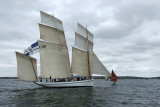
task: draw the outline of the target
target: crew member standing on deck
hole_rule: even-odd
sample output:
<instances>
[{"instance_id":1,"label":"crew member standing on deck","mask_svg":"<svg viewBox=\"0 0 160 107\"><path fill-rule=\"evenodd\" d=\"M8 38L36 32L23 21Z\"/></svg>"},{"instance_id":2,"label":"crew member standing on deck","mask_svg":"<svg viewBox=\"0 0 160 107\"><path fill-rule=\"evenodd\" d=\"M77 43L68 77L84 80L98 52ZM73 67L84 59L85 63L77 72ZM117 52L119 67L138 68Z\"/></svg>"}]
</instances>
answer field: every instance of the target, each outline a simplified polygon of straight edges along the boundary
<instances>
[{"instance_id":1,"label":"crew member standing on deck","mask_svg":"<svg viewBox=\"0 0 160 107\"><path fill-rule=\"evenodd\" d=\"M50 83L51 81L51 75L50 77Z\"/></svg>"}]
</instances>

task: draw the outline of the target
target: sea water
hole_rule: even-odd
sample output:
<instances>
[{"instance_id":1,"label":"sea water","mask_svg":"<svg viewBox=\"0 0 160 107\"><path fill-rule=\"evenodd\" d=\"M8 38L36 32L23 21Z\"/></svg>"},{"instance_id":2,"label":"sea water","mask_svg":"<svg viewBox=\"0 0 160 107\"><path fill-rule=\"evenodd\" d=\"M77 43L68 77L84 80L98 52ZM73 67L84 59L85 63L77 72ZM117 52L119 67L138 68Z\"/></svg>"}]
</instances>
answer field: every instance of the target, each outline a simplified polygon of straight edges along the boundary
<instances>
[{"instance_id":1,"label":"sea water","mask_svg":"<svg viewBox=\"0 0 160 107\"><path fill-rule=\"evenodd\" d=\"M30 107L34 106L39 107L160 107L160 80L158 79L147 79L149 80L141 79L119 79L117 85L113 85L108 82L104 80L94 80L95 86L93 87L70 88L45 88L37 85L31 82L28 82L20 81L17 79L0 79L0 106L5 107Z\"/></svg>"}]
</instances>

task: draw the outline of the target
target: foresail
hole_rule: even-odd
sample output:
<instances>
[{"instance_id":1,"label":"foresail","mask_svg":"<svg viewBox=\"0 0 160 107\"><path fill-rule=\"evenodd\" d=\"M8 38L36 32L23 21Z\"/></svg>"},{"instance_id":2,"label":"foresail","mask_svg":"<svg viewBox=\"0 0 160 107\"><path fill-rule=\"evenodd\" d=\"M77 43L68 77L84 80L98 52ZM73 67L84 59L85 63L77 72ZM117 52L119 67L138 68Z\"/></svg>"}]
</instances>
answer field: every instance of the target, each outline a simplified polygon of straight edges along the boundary
<instances>
[{"instance_id":1,"label":"foresail","mask_svg":"<svg viewBox=\"0 0 160 107\"><path fill-rule=\"evenodd\" d=\"M88 66L88 56L87 52L81 50L76 48L72 47L72 58L71 69L72 73L79 74L77 75L84 76L90 76L91 72L92 74L92 62L93 56L91 54L89 55L90 67L90 73L89 75L88 69L89 71Z\"/></svg>"},{"instance_id":2,"label":"foresail","mask_svg":"<svg viewBox=\"0 0 160 107\"><path fill-rule=\"evenodd\" d=\"M63 28L62 21L61 21L53 16L50 15L44 12L40 11L41 19L41 23L47 25L51 27L56 28L63 31Z\"/></svg>"},{"instance_id":3,"label":"foresail","mask_svg":"<svg viewBox=\"0 0 160 107\"><path fill-rule=\"evenodd\" d=\"M109 72L98 58L94 53L93 60L93 74L97 74L109 76L111 75Z\"/></svg>"},{"instance_id":4,"label":"foresail","mask_svg":"<svg viewBox=\"0 0 160 107\"><path fill-rule=\"evenodd\" d=\"M84 27L80 24L78 22L77 29L77 33L81 35L86 38L87 38L88 35L88 40L92 42L93 42L93 34L91 33Z\"/></svg>"},{"instance_id":5,"label":"foresail","mask_svg":"<svg viewBox=\"0 0 160 107\"><path fill-rule=\"evenodd\" d=\"M49 78L51 76L53 78L66 78L71 77L71 73L70 69L69 58L68 51L67 47L65 47L52 43L42 41L38 41L40 49L40 55L41 71L41 77L44 78Z\"/></svg>"},{"instance_id":6,"label":"foresail","mask_svg":"<svg viewBox=\"0 0 160 107\"><path fill-rule=\"evenodd\" d=\"M64 32L52 27L47 26L42 24L39 24L40 34L40 39L42 39L42 40L57 44L59 45L66 46L66 41L65 37Z\"/></svg>"},{"instance_id":7,"label":"foresail","mask_svg":"<svg viewBox=\"0 0 160 107\"><path fill-rule=\"evenodd\" d=\"M30 81L37 81L37 66L36 59L25 55L20 53L16 52L17 64L17 77L23 80Z\"/></svg>"},{"instance_id":8,"label":"foresail","mask_svg":"<svg viewBox=\"0 0 160 107\"><path fill-rule=\"evenodd\" d=\"M88 41L88 48L87 45L87 39L79 34L75 32L75 46L85 51L87 51L87 47L89 51L92 52L93 50L93 43L90 41Z\"/></svg>"}]
</instances>

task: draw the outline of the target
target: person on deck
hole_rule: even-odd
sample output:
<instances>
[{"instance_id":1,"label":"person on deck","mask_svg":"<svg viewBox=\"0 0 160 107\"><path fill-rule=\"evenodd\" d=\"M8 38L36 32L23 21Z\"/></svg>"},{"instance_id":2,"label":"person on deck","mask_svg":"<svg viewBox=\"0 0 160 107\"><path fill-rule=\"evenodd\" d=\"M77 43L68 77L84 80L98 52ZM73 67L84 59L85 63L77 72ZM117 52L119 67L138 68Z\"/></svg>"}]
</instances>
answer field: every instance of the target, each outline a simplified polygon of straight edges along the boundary
<instances>
[{"instance_id":1,"label":"person on deck","mask_svg":"<svg viewBox=\"0 0 160 107\"><path fill-rule=\"evenodd\" d=\"M50 77L50 83L51 81L51 75Z\"/></svg>"}]
</instances>

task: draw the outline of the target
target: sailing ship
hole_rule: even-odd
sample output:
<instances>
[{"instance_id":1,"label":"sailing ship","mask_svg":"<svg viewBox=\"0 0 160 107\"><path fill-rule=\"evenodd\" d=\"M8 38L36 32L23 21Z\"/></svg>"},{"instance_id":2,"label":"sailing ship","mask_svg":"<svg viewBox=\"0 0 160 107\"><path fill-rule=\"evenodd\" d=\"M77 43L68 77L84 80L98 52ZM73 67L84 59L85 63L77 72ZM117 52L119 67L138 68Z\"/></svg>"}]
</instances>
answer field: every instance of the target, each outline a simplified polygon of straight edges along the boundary
<instances>
[{"instance_id":1,"label":"sailing ship","mask_svg":"<svg viewBox=\"0 0 160 107\"><path fill-rule=\"evenodd\" d=\"M117 80L118 82L117 77L117 76L112 69L111 78L110 76L110 81L114 83L112 84L117 84Z\"/></svg>"},{"instance_id":2,"label":"sailing ship","mask_svg":"<svg viewBox=\"0 0 160 107\"><path fill-rule=\"evenodd\" d=\"M92 74L99 74L107 76L111 76L109 72L101 62L93 51L93 35L89 30L78 23L77 26L77 32L75 32L75 44L72 48L72 58L71 67L70 65L69 54L64 31L62 21L53 16L41 11L40 10L41 19L41 23L39 23L40 36L40 40L33 44L23 53L16 52L17 64L17 77L23 80L28 81L34 82L35 84L46 87L93 87L94 85L93 81ZM30 56L36 52L40 52L40 77L38 77L37 70L37 59L36 59ZM72 74L76 74L80 77L73 77Z\"/></svg>"}]
</instances>

